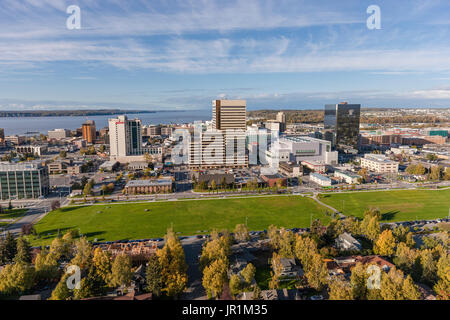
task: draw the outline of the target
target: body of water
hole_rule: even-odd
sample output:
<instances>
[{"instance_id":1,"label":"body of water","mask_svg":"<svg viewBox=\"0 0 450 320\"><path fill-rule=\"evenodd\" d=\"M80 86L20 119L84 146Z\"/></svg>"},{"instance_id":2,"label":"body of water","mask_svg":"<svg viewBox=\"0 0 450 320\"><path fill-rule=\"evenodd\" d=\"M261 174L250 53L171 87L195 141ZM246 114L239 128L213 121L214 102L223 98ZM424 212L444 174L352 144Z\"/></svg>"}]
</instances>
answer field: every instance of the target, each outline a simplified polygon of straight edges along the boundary
<instances>
[{"instance_id":1,"label":"body of water","mask_svg":"<svg viewBox=\"0 0 450 320\"><path fill-rule=\"evenodd\" d=\"M0 117L0 128L4 128L5 135L24 135L28 132L37 132L47 134L48 131L59 128L74 130L81 127L82 123L89 119L95 121L97 130L102 128L108 126L108 119L117 117L119 115L103 115L99 116L84 116L74 117L70 116L60 117ZM151 113L133 114L126 114L131 119L138 118L142 121L143 125L156 124L176 124L189 123L198 120L204 121L211 119L211 110L191 110L189 111L172 111Z\"/></svg>"}]
</instances>

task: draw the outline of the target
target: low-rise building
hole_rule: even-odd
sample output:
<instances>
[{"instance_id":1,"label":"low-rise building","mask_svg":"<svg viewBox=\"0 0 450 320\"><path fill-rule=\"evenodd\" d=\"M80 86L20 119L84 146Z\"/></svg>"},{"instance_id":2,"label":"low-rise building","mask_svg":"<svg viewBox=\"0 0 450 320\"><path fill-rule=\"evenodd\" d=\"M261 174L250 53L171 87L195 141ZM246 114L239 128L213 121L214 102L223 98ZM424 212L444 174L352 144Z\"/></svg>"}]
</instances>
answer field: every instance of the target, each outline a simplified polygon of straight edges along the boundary
<instances>
[{"instance_id":1,"label":"low-rise building","mask_svg":"<svg viewBox=\"0 0 450 320\"><path fill-rule=\"evenodd\" d=\"M148 162L144 161L140 161L136 162L133 162L129 163L127 167L128 167L129 170L137 171L138 170L144 170L148 168Z\"/></svg>"},{"instance_id":2,"label":"low-rise building","mask_svg":"<svg viewBox=\"0 0 450 320\"><path fill-rule=\"evenodd\" d=\"M40 156L46 153L48 149L48 146L44 145L39 146L31 145L19 145L14 147L17 153L26 154L31 154Z\"/></svg>"},{"instance_id":3,"label":"low-rise building","mask_svg":"<svg viewBox=\"0 0 450 320\"><path fill-rule=\"evenodd\" d=\"M341 171L337 170L334 172L334 176L339 179L346 182L348 184L355 184L359 183L360 179L362 179L363 178L359 175L346 171Z\"/></svg>"},{"instance_id":4,"label":"low-rise building","mask_svg":"<svg viewBox=\"0 0 450 320\"><path fill-rule=\"evenodd\" d=\"M70 130L64 129L53 129L55 130L48 131L48 139L50 140L54 139L55 140L59 140L64 139L68 137L70 137Z\"/></svg>"},{"instance_id":5,"label":"low-rise building","mask_svg":"<svg viewBox=\"0 0 450 320\"><path fill-rule=\"evenodd\" d=\"M274 186L280 187L278 186L285 187L287 184L287 179L281 175L279 174L272 174L270 175L261 175L262 180L270 187L276 187Z\"/></svg>"},{"instance_id":6,"label":"low-rise building","mask_svg":"<svg viewBox=\"0 0 450 320\"><path fill-rule=\"evenodd\" d=\"M310 176L310 181L315 183L321 186L331 186L332 184L332 180L329 178L323 175L316 173L311 173Z\"/></svg>"},{"instance_id":7,"label":"low-rise building","mask_svg":"<svg viewBox=\"0 0 450 320\"><path fill-rule=\"evenodd\" d=\"M36 162L29 162L25 163L14 164L6 163L0 163L0 200L40 198L42 196L46 196L49 192L49 178L47 168L40 163Z\"/></svg>"},{"instance_id":8,"label":"low-rise building","mask_svg":"<svg viewBox=\"0 0 450 320\"><path fill-rule=\"evenodd\" d=\"M335 244L337 249L345 251L345 250L354 251L358 251L362 249L360 242L354 238L353 238L351 234L345 232L341 234L335 239Z\"/></svg>"},{"instance_id":9,"label":"low-rise building","mask_svg":"<svg viewBox=\"0 0 450 320\"><path fill-rule=\"evenodd\" d=\"M13 145L20 145L25 143L25 137L23 136L13 135L9 135L11 136L6 136L5 139L6 144Z\"/></svg>"},{"instance_id":10,"label":"low-rise building","mask_svg":"<svg viewBox=\"0 0 450 320\"><path fill-rule=\"evenodd\" d=\"M302 166L297 164L289 163L279 163L279 171L283 174L287 176L292 178L295 177L299 177L303 175L303 173Z\"/></svg>"},{"instance_id":11,"label":"low-rise building","mask_svg":"<svg viewBox=\"0 0 450 320\"><path fill-rule=\"evenodd\" d=\"M316 161L302 161L301 164L306 167L315 172L321 173L325 173L326 171L326 165L324 162Z\"/></svg>"},{"instance_id":12,"label":"low-rise building","mask_svg":"<svg viewBox=\"0 0 450 320\"><path fill-rule=\"evenodd\" d=\"M172 178L161 178L163 179L149 180L132 180L128 182L124 189L124 194L139 194L162 193L167 193L172 191L173 183Z\"/></svg>"},{"instance_id":13,"label":"low-rise building","mask_svg":"<svg viewBox=\"0 0 450 320\"><path fill-rule=\"evenodd\" d=\"M361 158L361 167L377 173L398 173L398 162L393 161L388 159L385 155L369 154L365 154L363 158Z\"/></svg>"}]
</instances>

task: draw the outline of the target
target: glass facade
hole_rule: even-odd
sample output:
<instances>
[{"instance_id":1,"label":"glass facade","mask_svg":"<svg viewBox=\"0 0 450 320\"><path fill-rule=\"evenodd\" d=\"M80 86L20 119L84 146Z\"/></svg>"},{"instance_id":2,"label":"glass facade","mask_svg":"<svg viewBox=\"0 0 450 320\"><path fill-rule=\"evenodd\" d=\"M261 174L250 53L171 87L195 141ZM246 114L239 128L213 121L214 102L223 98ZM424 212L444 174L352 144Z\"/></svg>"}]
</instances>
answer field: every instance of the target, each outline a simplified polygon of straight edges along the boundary
<instances>
[{"instance_id":1,"label":"glass facade","mask_svg":"<svg viewBox=\"0 0 450 320\"><path fill-rule=\"evenodd\" d=\"M47 169L44 167L32 166L25 169L18 165L2 165L0 169L0 200L19 199L29 199L47 195L49 191L49 179Z\"/></svg>"},{"instance_id":2,"label":"glass facade","mask_svg":"<svg viewBox=\"0 0 450 320\"><path fill-rule=\"evenodd\" d=\"M331 141L333 145L339 148L351 148L358 149L360 118L360 104L340 104L336 105L325 105L324 126L326 132L325 136L327 140Z\"/></svg>"}]
</instances>

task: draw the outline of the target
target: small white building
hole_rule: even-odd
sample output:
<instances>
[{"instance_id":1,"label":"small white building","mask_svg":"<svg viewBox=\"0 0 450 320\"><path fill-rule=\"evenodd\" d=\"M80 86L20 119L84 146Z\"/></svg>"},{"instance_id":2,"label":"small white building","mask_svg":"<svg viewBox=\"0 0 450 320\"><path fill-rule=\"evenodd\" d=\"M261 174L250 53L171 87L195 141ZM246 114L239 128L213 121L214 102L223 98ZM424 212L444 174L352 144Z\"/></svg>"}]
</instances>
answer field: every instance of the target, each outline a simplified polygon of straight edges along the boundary
<instances>
[{"instance_id":1,"label":"small white building","mask_svg":"<svg viewBox=\"0 0 450 320\"><path fill-rule=\"evenodd\" d=\"M355 184L359 183L359 179L362 178L361 176L350 172L337 170L334 172L334 176L339 179L346 182L348 184Z\"/></svg>"},{"instance_id":2,"label":"small white building","mask_svg":"<svg viewBox=\"0 0 450 320\"><path fill-rule=\"evenodd\" d=\"M398 162L393 161L389 159L383 155L370 154L366 154L361 160L361 167L377 173L398 173Z\"/></svg>"},{"instance_id":3,"label":"small white building","mask_svg":"<svg viewBox=\"0 0 450 320\"><path fill-rule=\"evenodd\" d=\"M332 184L332 180L329 178L323 175L316 173L311 173L310 176L310 181L315 183L321 186L331 186Z\"/></svg>"}]
</instances>

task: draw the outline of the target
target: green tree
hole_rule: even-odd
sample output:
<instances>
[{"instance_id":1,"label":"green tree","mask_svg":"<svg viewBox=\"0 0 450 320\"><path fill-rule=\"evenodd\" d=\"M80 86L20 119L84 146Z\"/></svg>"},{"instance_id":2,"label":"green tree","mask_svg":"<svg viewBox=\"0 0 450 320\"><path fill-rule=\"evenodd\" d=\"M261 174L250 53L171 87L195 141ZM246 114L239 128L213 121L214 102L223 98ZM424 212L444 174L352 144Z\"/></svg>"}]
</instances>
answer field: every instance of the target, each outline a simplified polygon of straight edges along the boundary
<instances>
[{"instance_id":1,"label":"green tree","mask_svg":"<svg viewBox=\"0 0 450 320\"><path fill-rule=\"evenodd\" d=\"M242 288L242 283L241 279L238 274L234 274L230 277L229 286L232 294L235 295L241 292Z\"/></svg>"},{"instance_id":2,"label":"green tree","mask_svg":"<svg viewBox=\"0 0 450 320\"><path fill-rule=\"evenodd\" d=\"M80 289L73 289L74 299L78 300L87 298L92 297L101 296L106 293L106 282L101 278L96 270L94 265L91 265L88 273L86 277L83 277L80 283Z\"/></svg>"},{"instance_id":3,"label":"green tree","mask_svg":"<svg viewBox=\"0 0 450 320\"><path fill-rule=\"evenodd\" d=\"M146 274L146 282L147 288L146 286L147 291L152 293L152 294L156 296L160 296L163 287L161 286L163 285L161 273L162 269L157 256L156 255L152 255L149 260L147 265Z\"/></svg>"},{"instance_id":4,"label":"green tree","mask_svg":"<svg viewBox=\"0 0 450 320\"><path fill-rule=\"evenodd\" d=\"M256 273L256 268L252 265L254 264L249 263L240 273L242 276L247 285L247 286L251 285Z\"/></svg>"},{"instance_id":5,"label":"green tree","mask_svg":"<svg viewBox=\"0 0 450 320\"><path fill-rule=\"evenodd\" d=\"M358 262L351 270L350 284L351 284L354 299L359 300L363 300L367 299L368 294L368 290L367 281L370 275L367 272L366 267L362 263Z\"/></svg>"},{"instance_id":6,"label":"green tree","mask_svg":"<svg viewBox=\"0 0 450 320\"><path fill-rule=\"evenodd\" d=\"M66 274L64 274L53 291L49 300L67 300L71 299L72 295L72 293L69 289L67 285L67 280L70 275Z\"/></svg>"},{"instance_id":7,"label":"green tree","mask_svg":"<svg viewBox=\"0 0 450 320\"><path fill-rule=\"evenodd\" d=\"M109 251L105 251L103 250L99 247L97 247L94 251L92 262L94 267L97 274L106 284L111 276L112 261L111 263L111 254Z\"/></svg>"},{"instance_id":8,"label":"green tree","mask_svg":"<svg viewBox=\"0 0 450 320\"><path fill-rule=\"evenodd\" d=\"M23 264L16 263L7 265L0 271L0 292L9 295L19 295L25 293L31 289L33 285L35 276L34 269L28 264Z\"/></svg>"},{"instance_id":9,"label":"green tree","mask_svg":"<svg viewBox=\"0 0 450 320\"><path fill-rule=\"evenodd\" d=\"M376 241L380 233L380 226L378 217L376 216L366 215L361 223L361 231L368 239L372 241Z\"/></svg>"},{"instance_id":10,"label":"green tree","mask_svg":"<svg viewBox=\"0 0 450 320\"><path fill-rule=\"evenodd\" d=\"M15 262L21 264L29 264L32 262L31 255L31 250L30 246L28 242L25 237L19 237L17 241L17 253L14 259Z\"/></svg>"},{"instance_id":11,"label":"green tree","mask_svg":"<svg viewBox=\"0 0 450 320\"><path fill-rule=\"evenodd\" d=\"M17 253L17 243L13 235L8 231L7 235L6 235L5 239L0 240L0 264L4 264L11 263L16 255Z\"/></svg>"},{"instance_id":12,"label":"green tree","mask_svg":"<svg viewBox=\"0 0 450 320\"><path fill-rule=\"evenodd\" d=\"M120 254L116 256L112 265L112 269L111 276L108 283L112 286L117 286L128 285L132 278L131 260L126 254Z\"/></svg>"},{"instance_id":13,"label":"green tree","mask_svg":"<svg viewBox=\"0 0 450 320\"><path fill-rule=\"evenodd\" d=\"M252 300L262 300L262 295L260 287L256 284L254 287L253 293L252 296Z\"/></svg>"}]
</instances>

